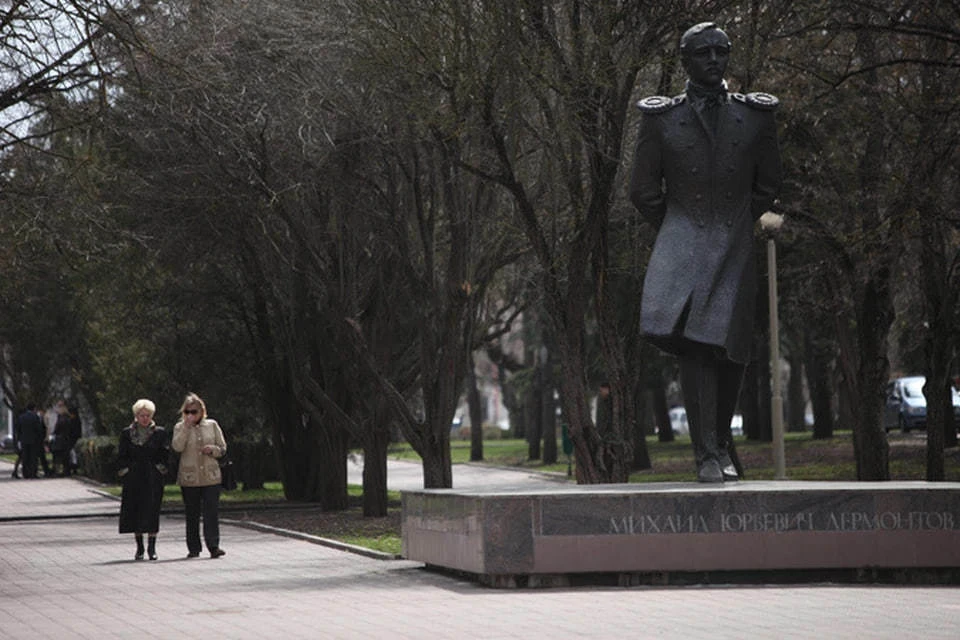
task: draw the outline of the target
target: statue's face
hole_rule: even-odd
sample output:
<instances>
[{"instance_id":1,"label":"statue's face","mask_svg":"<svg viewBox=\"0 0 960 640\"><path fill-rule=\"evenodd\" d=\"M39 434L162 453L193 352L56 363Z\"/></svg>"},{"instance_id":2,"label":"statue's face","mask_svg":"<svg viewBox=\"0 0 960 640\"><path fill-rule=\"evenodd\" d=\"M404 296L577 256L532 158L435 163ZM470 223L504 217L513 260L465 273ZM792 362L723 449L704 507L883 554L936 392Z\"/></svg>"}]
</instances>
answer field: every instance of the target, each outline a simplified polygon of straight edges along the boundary
<instances>
[{"instance_id":1,"label":"statue's face","mask_svg":"<svg viewBox=\"0 0 960 640\"><path fill-rule=\"evenodd\" d=\"M683 63L690 79L697 84L709 87L719 86L722 82L729 59L730 47L730 41L724 32L717 29L710 29L694 36L690 41L683 56Z\"/></svg>"}]
</instances>

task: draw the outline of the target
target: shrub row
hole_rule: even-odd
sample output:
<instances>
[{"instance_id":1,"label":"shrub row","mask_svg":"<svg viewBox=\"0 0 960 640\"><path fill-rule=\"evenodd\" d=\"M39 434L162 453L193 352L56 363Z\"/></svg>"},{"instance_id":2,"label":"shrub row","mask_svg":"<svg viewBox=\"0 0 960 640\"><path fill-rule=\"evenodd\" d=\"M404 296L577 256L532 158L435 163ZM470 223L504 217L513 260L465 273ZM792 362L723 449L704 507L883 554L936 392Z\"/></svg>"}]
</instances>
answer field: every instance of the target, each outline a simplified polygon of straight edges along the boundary
<instances>
[{"instance_id":1,"label":"shrub row","mask_svg":"<svg viewBox=\"0 0 960 640\"><path fill-rule=\"evenodd\" d=\"M264 482L279 479L279 471L274 447L267 437L259 438L238 438L228 443L228 451L233 459L238 480L244 489L258 489L264 487ZM81 439L75 448L77 454L80 473L92 479L105 484L113 484L117 482L118 436L97 436ZM176 482L177 455L172 452L166 481L171 484Z\"/></svg>"},{"instance_id":2,"label":"shrub row","mask_svg":"<svg viewBox=\"0 0 960 640\"><path fill-rule=\"evenodd\" d=\"M483 440L498 440L507 437L507 433L496 425L488 424L484 424L482 428ZM460 426L455 432L456 438L462 440L469 440L471 437L471 426Z\"/></svg>"}]
</instances>

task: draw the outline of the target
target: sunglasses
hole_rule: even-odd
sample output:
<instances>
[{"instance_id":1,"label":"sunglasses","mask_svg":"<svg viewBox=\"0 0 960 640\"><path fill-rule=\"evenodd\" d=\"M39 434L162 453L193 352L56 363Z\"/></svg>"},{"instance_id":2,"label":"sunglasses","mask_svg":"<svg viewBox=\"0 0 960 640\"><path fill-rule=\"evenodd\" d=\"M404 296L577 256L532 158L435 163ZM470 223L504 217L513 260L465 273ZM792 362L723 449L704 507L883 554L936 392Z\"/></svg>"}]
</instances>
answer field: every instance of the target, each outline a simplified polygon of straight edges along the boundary
<instances>
[{"instance_id":1,"label":"sunglasses","mask_svg":"<svg viewBox=\"0 0 960 640\"><path fill-rule=\"evenodd\" d=\"M182 412L185 414L198 414L199 412L199 410L195 409L187 409Z\"/></svg>"}]
</instances>

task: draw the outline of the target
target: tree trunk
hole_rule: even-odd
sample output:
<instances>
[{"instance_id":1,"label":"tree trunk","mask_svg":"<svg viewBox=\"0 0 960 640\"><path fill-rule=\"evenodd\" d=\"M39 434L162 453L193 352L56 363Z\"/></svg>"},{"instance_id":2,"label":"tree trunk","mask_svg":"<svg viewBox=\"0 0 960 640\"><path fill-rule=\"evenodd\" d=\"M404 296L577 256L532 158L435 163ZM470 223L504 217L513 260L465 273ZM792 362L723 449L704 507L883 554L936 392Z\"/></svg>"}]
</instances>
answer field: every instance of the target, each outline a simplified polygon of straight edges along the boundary
<instances>
[{"instance_id":1,"label":"tree trunk","mask_svg":"<svg viewBox=\"0 0 960 640\"><path fill-rule=\"evenodd\" d=\"M665 386L661 379L652 390L655 422L658 428L658 441L663 443L668 442L673 442L675 438L670 420Z\"/></svg>"},{"instance_id":2,"label":"tree trunk","mask_svg":"<svg viewBox=\"0 0 960 640\"><path fill-rule=\"evenodd\" d=\"M844 365L844 384L848 389L848 397L855 402L856 410L852 411L854 447L857 463L857 476L859 480L889 480L889 446L882 423L883 396L889 372L886 339L893 316L892 302L889 289L889 268L883 266L867 279L857 314L857 322L853 323L855 340L851 342L849 338L841 340L841 361ZM849 335L850 327L838 319L838 335Z\"/></svg>"},{"instance_id":3,"label":"tree trunk","mask_svg":"<svg viewBox=\"0 0 960 640\"><path fill-rule=\"evenodd\" d=\"M384 517L388 514L387 457L391 430L389 420L389 410L384 400L380 399L374 403L373 423L366 430L364 452L363 481L363 497L362 502L364 517Z\"/></svg>"},{"instance_id":4,"label":"tree trunk","mask_svg":"<svg viewBox=\"0 0 960 640\"><path fill-rule=\"evenodd\" d=\"M342 429L332 425L318 425L311 419L308 426L310 431L319 430L319 435L313 449L312 456L315 462L312 469L316 477L316 491L311 500L319 503L323 511L335 511L344 510L349 507L347 478L348 434Z\"/></svg>"},{"instance_id":5,"label":"tree trunk","mask_svg":"<svg viewBox=\"0 0 960 640\"><path fill-rule=\"evenodd\" d=\"M604 477L593 455L599 450L599 438L591 418L589 405L587 401L586 386L584 375L585 368L582 359L582 350L578 349L576 353L571 353L565 337L558 341L558 349L561 353L560 395L563 414L568 426L568 430L573 447L576 466L576 477L578 484L596 484L602 482Z\"/></svg>"},{"instance_id":6,"label":"tree trunk","mask_svg":"<svg viewBox=\"0 0 960 640\"><path fill-rule=\"evenodd\" d=\"M632 395L634 402L634 418L632 427L630 431L632 440L632 461L631 470L635 471L651 469L652 465L646 441L648 418L649 412L647 400L649 394L642 388L638 382Z\"/></svg>"},{"instance_id":7,"label":"tree trunk","mask_svg":"<svg viewBox=\"0 0 960 640\"><path fill-rule=\"evenodd\" d=\"M889 259L897 241L895 232L882 230L884 222L880 205L880 194L888 177L884 164L885 152L884 127L876 126L867 132L857 171L856 189L852 194L857 200L850 203L860 221L858 232L879 239L872 242L883 250L859 256L853 266L852 281L855 285L853 330L856 340L846 358L847 363L857 362L856 369L844 372L847 383L855 386L856 392L850 395L856 402L853 427L858 480L889 480L889 446L882 423L883 398L888 378L887 340L894 315L890 285L891 272ZM864 75L863 95L866 99L867 116L879 123L884 122L880 99L883 91L874 67ZM856 37L855 50L865 65L874 64L878 59L876 38L861 30Z\"/></svg>"},{"instance_id":8,"label":"tree trunk","mask_svg":"<svg viewBox=\"0 0 960 640\"><path fill-rule=\"evenodd\" d=\"M526 420L522 402L517 398L517 391L508 378L508 373L506 368L502 361L497 361L498 377L498 382L500 386L502 401L509 415L510 433L513 438L524 439L526 431Z\"/></svg>"},{"instance_id":9,"label":"tree trunk","mask_svg":"<svg viewBox=\"0 0 960 640\"><path fill-rule=\"evenodd\" d=\"M743 430L745 437L749 440L759 441L761 437L760 412L758 397L759 364L756 360L752 360L745 369L743 384L740 397L740 407L743 418Z\"/></svg>"},{"instance_id":10,"label":"tree trunk","mask_svg":"<svg viewBox=\"0 0 960 640\"><path fill-rule=\"evenodd\" d=\"M421 452L424 480L424 488L428 489L439 488L452 488L452 467L450 449L450 427L442 430L432 429L424 440L424 448Z\"/></svg>"},{"instance_id":11,"label":"tree trunk","mask_svg":"<svg viewBox=\"0 0 960 640\"><path fill-rule=\"evenodd\" d=\"M949 291L949 270L946 264L942 237L936 236L945 232L938 220L923 220L922 225L924 230L921 236L921 276L923 283L927 330L924 343L926 357L924 394L927 401L927 427L926 480L931 481L941 481L945 480L944 453L948 427L956 442L956 436L952 424L953 411L951 367L953 363L952 333L955 329L949 320L954 317L953 309L957 302L956 292ZM941 215L931 200L925 199L920 208L920 217Z\"/></svg>"},{"instance_id":12,"label":"tree trunk","mask_svg":"<svg viewBox=\"0 0 960 640\"><path fill-rule=\"evenodd\" d=\"M543 440L542 462L546 465L556 464L558 460L556 403L554 397L555 384L553 379L552 367L548 357L543 367L543 384L541 400L542 416L541 420Z\"/></svg>"},{"instance_id":13,"label":"tree trunk","mask_svg":"<svg viewBox=\"0 0 960 640\"><path fill-rule=\"evenodd\" d=\"M807 331L804 338L806 357L806 364L805 369L809 388L814 419L813 432L813 439L828 439L833 437L834 421L831 398L833 386L831 382L830 360L832 348L823 346L820 340L813 336L813 332Z\"/></svg>"},{"instance_id":14,"label":"tree trunk","mask_svg":"<svg viewBox=\"0 0 960 640\"><path fill-rule=\"evenodd\" d=\"M483 461L483 400L479 388L476 374L474 357L472 352L469 357L467 368L466 386L468 407L470 419L471 450L470 461Z\"/></svg>"},{"instance_id":15,"label":"tree trunk","mask_svg":"<svg viewBox=\"0 0 960 640\"><path fill-rule=\"evenodd\" d=\"M805 432L805 417L806 403L803 390L803 360L801 347L802 339L794 341L794 347L788 351L787 358L790 368L790 375L787 387L787 421L786 430L792 432Z\"/></svg>"},{"instance_id":16,"label":"tree trunk","mask_svg":"<svg viewBox=\"0 0 960 640\"><path fill-rule=\"evenodd\" d=\"M527 429L526 435L528 447L528 460L541 460L541 444L543 421L543 398L544 394L543 385L543 371L540 357L536 357L533 377L533 382L526 397L525 410Z\"/></svg>"}]
</instances>

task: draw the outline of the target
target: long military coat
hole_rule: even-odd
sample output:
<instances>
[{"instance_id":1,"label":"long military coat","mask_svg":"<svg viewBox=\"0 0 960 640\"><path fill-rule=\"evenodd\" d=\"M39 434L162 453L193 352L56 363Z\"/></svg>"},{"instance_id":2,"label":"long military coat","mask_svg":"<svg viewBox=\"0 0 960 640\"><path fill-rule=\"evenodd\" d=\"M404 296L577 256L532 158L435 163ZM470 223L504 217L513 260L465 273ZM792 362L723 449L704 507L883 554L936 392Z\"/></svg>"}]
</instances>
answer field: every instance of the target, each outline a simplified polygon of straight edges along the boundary
<instances>
[{"instance_id":1,"label":"long military coat","mask_svg":"<svg viewBox=\"0 0 960 640\"><path fill-rule=\"evenodd\" d=\"M688 340L718 347L733 361L747 363L750 354L757 282L753 230L758 217L772 206L782 178L774 112L778 100L767 94L729 94L718 112L715 132L683 95L674 98L652 97L639 101L642 116L630 185L630 197L637 210L659 230L647 270L641 304L641 329L647 338L666 351L679 354Z\"/></svg>"}]
</instances>

